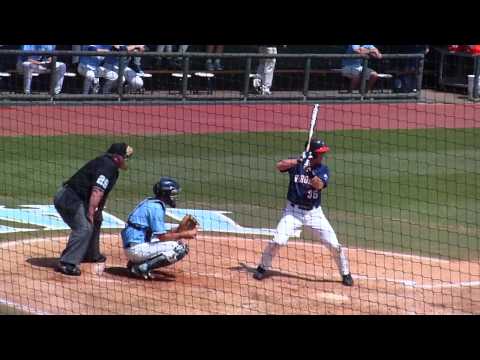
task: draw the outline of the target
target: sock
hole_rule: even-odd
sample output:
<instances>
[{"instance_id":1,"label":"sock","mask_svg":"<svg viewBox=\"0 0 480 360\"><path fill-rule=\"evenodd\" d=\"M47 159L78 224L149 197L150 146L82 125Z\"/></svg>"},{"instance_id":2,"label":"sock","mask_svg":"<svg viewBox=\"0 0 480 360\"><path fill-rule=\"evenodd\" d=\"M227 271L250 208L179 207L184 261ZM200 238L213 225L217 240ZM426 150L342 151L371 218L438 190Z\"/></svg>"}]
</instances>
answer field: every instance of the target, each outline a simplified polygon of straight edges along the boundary
<instances>
[{"instance_id":1,"label":"sock","mask_svg":"<svg viewBox=\"0 0 480 360\"><path fill-rule=\"evenodd\" d=\"M273 259L277 254L279 250L280 246L279 244L273 242L269 242L265 248L262 254L261 263L262 268L267 269L271 268Z\"/></svg>"}]
</instances>

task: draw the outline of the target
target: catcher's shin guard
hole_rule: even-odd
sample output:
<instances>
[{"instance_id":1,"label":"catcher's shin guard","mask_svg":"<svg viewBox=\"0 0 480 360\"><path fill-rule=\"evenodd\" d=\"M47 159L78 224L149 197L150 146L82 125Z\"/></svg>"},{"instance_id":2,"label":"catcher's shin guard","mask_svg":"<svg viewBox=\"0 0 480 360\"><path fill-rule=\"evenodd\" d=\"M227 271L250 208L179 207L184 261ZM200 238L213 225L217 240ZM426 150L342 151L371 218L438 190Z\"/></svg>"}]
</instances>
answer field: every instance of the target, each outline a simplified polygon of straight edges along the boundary
<instances>
[{"instance_id":1,"label":"catcher's shin guard","mask_svg":"<svg viewBox=\"0 0 480 360\"><path fill-rule=\"evenodd\" d=\"M172 256L167 256L164 254L162 254L149 260L144 263L148 265L147 266L149 271L153 270L157 268L164 267L175 263L179 261L187 255L189 250L188 245L182 243L178 243L173 252Z\"/></svg>"}]
</instances>

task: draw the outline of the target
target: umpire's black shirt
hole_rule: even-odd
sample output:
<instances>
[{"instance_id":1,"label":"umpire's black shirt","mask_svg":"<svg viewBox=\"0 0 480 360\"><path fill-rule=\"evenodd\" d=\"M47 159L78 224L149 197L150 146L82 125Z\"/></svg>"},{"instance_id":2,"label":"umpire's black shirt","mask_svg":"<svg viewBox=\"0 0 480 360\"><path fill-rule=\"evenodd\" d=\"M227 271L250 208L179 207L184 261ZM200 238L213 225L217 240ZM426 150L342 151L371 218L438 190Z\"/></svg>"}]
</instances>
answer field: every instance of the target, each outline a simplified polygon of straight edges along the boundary
<instances>
[{"instance_id":1,"label":"umpire's black shirt","mask_svg":"<svg viewBox=\"0 0 480 360\"><path fill-rule=\"evenodd\" d=\"M119 176L119 171L110 154L106 154L93 159L76 172L64 185L66 185L74 191L84 203L88 204L93 186L103 189L104 193L103 201L105 201L108 194L113 188Z\"/></svg>"}]
</instances>

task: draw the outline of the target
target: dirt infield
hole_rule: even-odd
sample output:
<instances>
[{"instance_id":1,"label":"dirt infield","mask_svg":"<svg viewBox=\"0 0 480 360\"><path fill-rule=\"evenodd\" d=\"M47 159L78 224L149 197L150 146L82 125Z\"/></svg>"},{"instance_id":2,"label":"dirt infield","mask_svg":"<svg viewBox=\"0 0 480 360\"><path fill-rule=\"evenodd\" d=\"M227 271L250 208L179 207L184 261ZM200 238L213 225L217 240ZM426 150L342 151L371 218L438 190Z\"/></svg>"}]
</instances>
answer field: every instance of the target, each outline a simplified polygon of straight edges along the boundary
<instances>
[{"instance_id":1,"label":"dirt infield","mask_svg":"<svg viewBox=\"0 0 480 360\"><path fill-rule=\"evenodd\" d=\"M324 247L318 244L292 242L282 250L274 263L273 275L261 282L252 279L251 275L265 242L259 239L245 238L202 236L190 243L190 254L180 263L156 272L157 279L151 281L129 278L125 269L126 260L117 235L103 235L102 246L108 258L105 267L88 264L81 264L82 277L69 277L52 271L57 257L65 244L65 238L44 238L4 243L0 244L0 303L9 305L21 310L39 314L431 314L480 314L480 266L478 262L452 261L361 249L348 249L355 285L351 288L343 286L329 254Z\"/></svg>"}]
</instances>

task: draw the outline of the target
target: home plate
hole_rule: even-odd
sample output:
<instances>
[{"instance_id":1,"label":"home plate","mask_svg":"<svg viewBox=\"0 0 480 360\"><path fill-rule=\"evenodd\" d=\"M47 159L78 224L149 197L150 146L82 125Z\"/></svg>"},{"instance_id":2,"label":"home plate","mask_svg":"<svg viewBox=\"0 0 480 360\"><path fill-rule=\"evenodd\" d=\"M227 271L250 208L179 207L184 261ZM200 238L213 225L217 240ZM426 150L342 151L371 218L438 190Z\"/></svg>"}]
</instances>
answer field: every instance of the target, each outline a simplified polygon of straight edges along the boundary
<instances>
[{"instance_id":1,"label":"home plate","mask_svg":"<svg viewBox=\"0 0 480 360\"><path fill-rule=\"evenodd\" d=\"M333 293L323 292L318 292L317 295L317 297L325 300L336 302L345 302L349 300L349 297L347 296Z\"/></svg>"}]
</instances>

